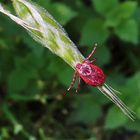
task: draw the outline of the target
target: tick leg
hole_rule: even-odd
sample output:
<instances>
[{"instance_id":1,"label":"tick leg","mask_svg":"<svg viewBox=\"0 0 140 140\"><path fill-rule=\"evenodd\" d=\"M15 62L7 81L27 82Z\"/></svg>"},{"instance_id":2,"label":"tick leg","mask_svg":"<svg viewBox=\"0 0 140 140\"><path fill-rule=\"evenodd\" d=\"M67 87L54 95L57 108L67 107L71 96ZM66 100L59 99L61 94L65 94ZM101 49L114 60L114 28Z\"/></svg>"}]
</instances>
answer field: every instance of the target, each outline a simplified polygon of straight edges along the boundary
<instances>
[{"instance_id":1,"label":"tick leg","mask_svg":"<svg viewBox=\"0 0 140 140\"><path fill-rule=\"evenodd\" d=\"M75 71L74 74L73 79L68 89L67 88L68 92L73 86L76 80L77 71Z\"/></svg>"},{"instance_id":2,"label":"tick leg","mask_svg":"<svg viewBox=\"0 0 140 140\"><path fill-rule=\"evenodd\" d=\"M87 60L89 60L95 52L97 44L95 44L93 50L92 51L86 59Z\"/></svg>"},{"instance_id":3,"label":"tick leg","mask_svg":"<svg viewBox=\"0 0 140 140\"><path fill-rule=\"evenodd\" d=\"M76 93L77 93L80 87L80 83L81 79L79 75L78 84L78 85L76 89Z\"/></svg>"},{"instance_id":4,"label":"tick leg","mask_svg":"<svg viewBox=\"0 0 140 140\"><path fill-rule=\"evenodd\" d=\"M94 58L94 59L89 62L92 63L96 62L96 58Z\"/></svg>"}]
</instances>

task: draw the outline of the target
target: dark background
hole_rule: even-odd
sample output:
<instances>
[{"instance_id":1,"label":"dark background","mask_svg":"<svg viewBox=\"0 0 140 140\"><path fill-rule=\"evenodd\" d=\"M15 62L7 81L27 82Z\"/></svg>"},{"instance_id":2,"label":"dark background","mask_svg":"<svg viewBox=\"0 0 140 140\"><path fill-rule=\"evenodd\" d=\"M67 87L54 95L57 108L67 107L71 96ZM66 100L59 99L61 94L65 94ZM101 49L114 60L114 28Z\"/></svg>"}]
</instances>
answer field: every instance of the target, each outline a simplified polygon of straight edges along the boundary
<instances>
[{"instance_id":1,"label":"dark background","mask_svg":"<svg viewBox=\"0 0 140 140\"><path fill-rule=\"evenodd\" d=\"M17 25L7 17L0 14L0 140L64 140L68 139L83 140L140 140L140 43L139 39L140 18L140 4L139 0L54 0L33 0L48 10L60 24L64 26L70 37L77 46L83 55L87 56L93 48L94 43L98 43L97 50L95 56L97 59L97 63L105 72L107 76L107 83L122 93L119 97L135 112L137 117L134 122L129 119L112 103L105 97L94 87L82 83L79 93L75 93L74 87L69 93L67 89L73 77L73 71L71 67L67 65L64 61L53 54L47 49L42 47L31 38L26 32L26 31ZM0 1L10 9L12 6L10 0L2 0Z\"/></svg>"}]
</instances>

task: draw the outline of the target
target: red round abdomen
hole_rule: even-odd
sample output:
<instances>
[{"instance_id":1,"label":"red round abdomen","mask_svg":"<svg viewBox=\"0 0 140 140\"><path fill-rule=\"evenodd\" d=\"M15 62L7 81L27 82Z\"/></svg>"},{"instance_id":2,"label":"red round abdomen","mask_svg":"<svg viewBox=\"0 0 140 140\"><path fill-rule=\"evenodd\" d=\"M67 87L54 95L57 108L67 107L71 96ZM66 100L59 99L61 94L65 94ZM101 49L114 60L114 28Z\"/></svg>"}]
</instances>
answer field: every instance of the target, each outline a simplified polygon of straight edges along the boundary
<instances>
[{"instance_id":1,"label":"red round abdomen","mask_svg":"<svg viewBox=\"0 0 140 140\"><path fill-rule=\"evenodd\" d=\"M78 75L85 81L83 82L87 82L85 83L89 84L93 86L101 86L105 81L106 77L103 71L102 70L102 69L95 65L91 64L90 65L90 66L92 70L91 74L87 76Z\"/></svg>"}]
</instances>

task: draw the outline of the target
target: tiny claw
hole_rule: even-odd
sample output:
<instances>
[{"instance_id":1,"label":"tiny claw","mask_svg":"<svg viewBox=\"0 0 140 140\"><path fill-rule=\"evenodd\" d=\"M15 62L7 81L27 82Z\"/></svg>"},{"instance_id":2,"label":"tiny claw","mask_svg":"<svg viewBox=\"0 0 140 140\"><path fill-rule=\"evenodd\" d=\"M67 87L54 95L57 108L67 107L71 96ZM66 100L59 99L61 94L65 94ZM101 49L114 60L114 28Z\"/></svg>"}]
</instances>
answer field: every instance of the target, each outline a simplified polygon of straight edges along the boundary
<instances>
[{"instance_id":1,"label":"tiny claw","mask_svg":"<svg viewBox=\"0 0 140 140\"><path fill-rule=\"evenodd\" d=\"M92 63L96 62L97 59L95 57L94 59L89 62Z\"/></svg>"}]
</instances>

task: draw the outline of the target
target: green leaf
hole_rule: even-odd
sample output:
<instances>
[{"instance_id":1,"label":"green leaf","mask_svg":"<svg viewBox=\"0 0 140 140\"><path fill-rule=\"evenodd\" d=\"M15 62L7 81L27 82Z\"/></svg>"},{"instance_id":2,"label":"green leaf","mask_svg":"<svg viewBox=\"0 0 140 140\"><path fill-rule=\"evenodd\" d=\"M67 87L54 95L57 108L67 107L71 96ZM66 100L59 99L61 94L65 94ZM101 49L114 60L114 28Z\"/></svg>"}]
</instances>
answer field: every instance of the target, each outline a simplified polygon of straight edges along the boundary
<instances>
[{"instance_id":1,"label":"green leaf","mask_svg":"<svg viewBox=\"0 0 140 140\"><path fill-rule=\"evenodd\" d=\"M76 16L77 16L77 12L76 12L66 5L61 3L53 3L55 4L51 4L50 7L50 11L52 14L58 21L61 25L65 25L67 23L73 18Z\"/></svg>"},{"instance_id":2,"label":"green leaf","mask_svg":"<svg viewBox=\"0 0 140 140\"><path fill-rule=\"evenodd\" d=\"M96 100L95 99L92 95L82 95L80 96L81 95L77 96L76 107L75 111L72 113L69 119L69 121L73 123L74 122L83 122L88 124L89 123L94 123L101 114L101 110L99 105L98 105Z\"/></svg>"},{"instance_id":3,"label":"green leaf","mask_svg":"<svg viewBox=\"0 0 140 140\"><path fill-rule=\"evenodd\" d=\"M98 19L92 19L88 20L84 27L83 28L81 35L80 44L83 45L91 46L95 43L104 43L108 37L109 35L109 33L107 29L104 25L104 24L103 20L96 18Z\"/></svg>"},{"instance_id":4,"label":"green leaf","mask_svg":"<svg viewBox=\"0 0 140 140\"><path fill-rule=\"evenodd\" d=\"M26 88L26 87L29 83L29 81L37 78L38 76L37 68L41 67L40 66L39 59L34 55L30 54L26 56L27 57L21 58L19 57L15 58L15 64L16 64L15 68L11 73L8 80L8 88L10 93L14 92L18 92L21 91Z\"/></svg>"},{"instance_id":5,"label":"green leaf","mask_svg":"<svg viewBox=\"0 0 140 140\"><path fill-rule=\"evenodd\" d=\"M138 120L137 120L133 122L129 121L125 126L126 129L130 131L135 131L140 132L140 121Z\"/></svg>"},{"instance_id":6,"label":"green leaf","mask_svg":"<svg viewBox=\"0 0 140 140\"><path fill-rule=\"evenodd\" d=\"M114 106L112 107L111 107L107 115L105 122L105 126L103 126L107 129L114 129L124 125L127 121L128 120L126 116L115 106Z\"/></svg>"},{"instance_id":7,"label":"green leaf","mask_svg":"<svg viewBox=\"0 0 140 140\"><path fill-rule=\"evenodd\" d=\"M103 15L107 15L108 13L109 12L113 10L115 8L117 8L115 7L119 4L118 0L106 0L104 3L104 0L92 0L92 2L94 6L96 11L101 14Z\"/></svg>"},{"instance_id":8,"label":"green leaf","mask_svg":"<svg viewBox=\"0 0 140 140\"><path fill-rule=\"evenodd\" d=\"M97 58L97 64L101 67L109 62L110 58L111 54L110 56L110 52L108 48L104 46L100 46L98 47L97 45L97 51L96 49L95 57ZM98 57L96 57L96 56L97 56Z\"/></svg>"},{"instance_id":9,"label":"green leaf","mask_svg":"<svg viewBox=\"0 0 140 140\"><path fill-rule=\"evenodd\" d=\"M50 74L51 73L54 75L58 78L59 82L68 88L68 87L70 84L72 80L74 72L75 71L66 64L59 59L55 59L55 56L52 56L50 57L52 61L51 62L48 66L47 68Z\"/></svg>"},{"instance_id":10,"label":"green leaf","mask_svg":"<svg viewBox=\"0 0 140 140\"><path fill-rule=\"evenodd\" d=\"M117 36L118 35L119 38L125 41L127 41L135 44L138 43L138 26L135 20L130 20L132 19L128 20L127 20L123 22L118 26L115 28L115 32Z\"/></svg>"},{"instance_id":11,"label":"green leaf","mask_svg":"<svg viewBox=\"0 0 140 140\"><path fill-rule=\"evenodd\" d=\"M104 23L108 26L112 26L114 27L118 25L123 21L129 19L133 15L137 8L137 4L136 2L128 1L126 2L125 2L117 6L107 15L106 23Z\"/></svg>"},{"instance_id":12,"label":"green leaf","mask_svg":"<svg viewBox=\"0 0 140 140\"><path fill-rule=\"evenodd\" d=\"M36 71L32 69L30 70L26 70L28 71L21 69L17 69L15 70L11 73L11 74L9 78L8 85L9 91L10 93L23 90L29 83L29 79L30 80L34 77L36 76Z\"/></svg>"},{"instance_id":13,"label":"green leaf","mask_svg":"<svg viewBox=\"0 0 140 140\"><path fill-rule=\"evenodd\" d=\"M66 67L62 69L58 74L58 78L60 82L68 88L73 78L74 70L69 67ZM76 84L75 83L75 85L76 85Z\"/></svg>"},{"instance_id":14,"label":"green leaf","mask_svg":"<svg viewBox=\"0 0 140 140\"><path fill-rule=\"evenodd\" d=\"M135 15L134 13L134 17L139 24L140 24L140 15L139 17L140 13L140 8L139 6L136 10Z\"/></svg>"},{"instance_id":15,"label":"green leaf","mask_svg":"<svg viewBox=\"0 0 140 140\"><path fill-rule=\"evenodd\" d=\"M133 15L137 8L137 2L131 1L127 1L121 4L120 5L118 9L118 15L119 13L122 17L127 18L131 17Z\"/></svg>"},{"instance_id":16,"label":"green leaf","mask_svg":"<svg viewBox=\"0 0 140 140\"><path fill-rule=\"evenodd\" d=\"M138 118L140 118L140 101L139 103L140 99L140 72L137 73L132 77L128 79L127 80L127 84L126 82L125 86L123 86L121 90L122 90L122 92L126 94L123 94L123 97L128 103L129 101L129 104L131 104L131 107L134 111L134 108ZM130 105L128 106L130 107Z\"/></svg>"}]
</instances>

